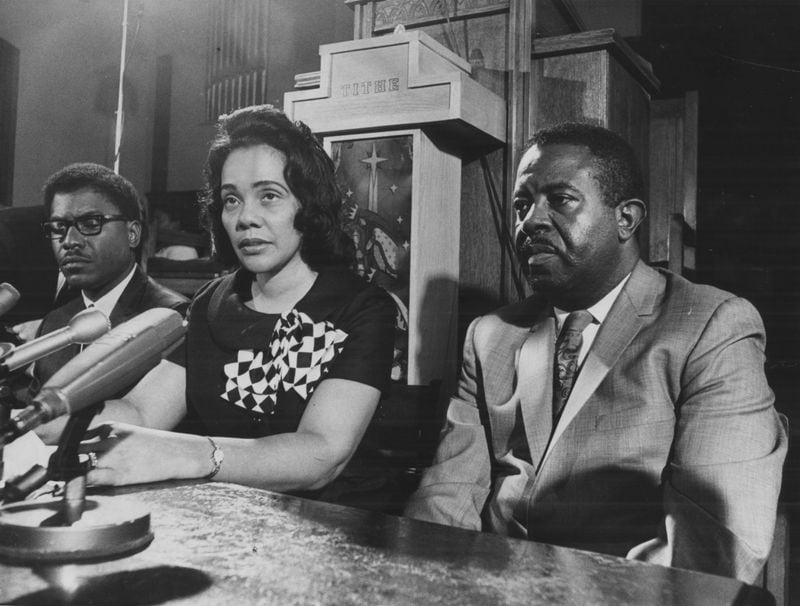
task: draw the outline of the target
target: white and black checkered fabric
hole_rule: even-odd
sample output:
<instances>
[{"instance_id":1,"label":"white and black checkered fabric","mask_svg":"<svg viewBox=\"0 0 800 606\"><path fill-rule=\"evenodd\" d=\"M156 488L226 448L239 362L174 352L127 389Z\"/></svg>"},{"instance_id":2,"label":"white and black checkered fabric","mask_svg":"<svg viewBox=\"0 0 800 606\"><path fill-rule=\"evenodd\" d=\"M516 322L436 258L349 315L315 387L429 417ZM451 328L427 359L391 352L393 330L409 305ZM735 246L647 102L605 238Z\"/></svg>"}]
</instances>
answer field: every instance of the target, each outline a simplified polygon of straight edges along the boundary
<instances>
[{"instance_id":1,"label":"white and black checkered fabric","mask_svg":"<svg viewBox=\"0 0 800 606\"><path fill-rule=\"evenodd\" d=\"M342 349L347 333L334 327L330 321L315 322L306 314L292 309L279 318L266 350L238 350L237 361L224 365L223 369L227 379L222 398L245 409L264 414L272 414L275 409L278 391L294 391L304 399L308 398L327 371L328 364Z\"/></svg>"}]
</instances>

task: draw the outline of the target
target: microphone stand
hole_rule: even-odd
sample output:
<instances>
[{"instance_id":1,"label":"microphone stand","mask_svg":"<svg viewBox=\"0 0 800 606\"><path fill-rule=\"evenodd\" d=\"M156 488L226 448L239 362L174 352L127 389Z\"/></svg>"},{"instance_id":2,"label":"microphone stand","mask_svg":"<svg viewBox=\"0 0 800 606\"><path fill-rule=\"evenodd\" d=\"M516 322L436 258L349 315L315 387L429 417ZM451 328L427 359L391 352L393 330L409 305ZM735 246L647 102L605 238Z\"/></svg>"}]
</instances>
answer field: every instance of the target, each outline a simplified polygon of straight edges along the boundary
<instances>
[{"instance_id":1,"label":"microphone stand","mask_svg":"<svg viewBox=\"0 0 800 606\"><path fill-rule=\"evenodd\" d=\"M48 479L65 482L64 493L61 512L63 521L60 525L70 525L80 520L84 510L86 490L86 475L91 469L89 461L80 462L78 455L78 447L93 417L103 409L105 403L101 401L70 416L62 433L56 452L51 455L48 467Z\"/></svg>"},{"instance_id":2,"label":"microphone stand","mask_svg":"<svg viewBox=\"0 0 800 606\"><path fill-rule=\"evenodd\" d=\"M59 441L56 451L50 457L47 469L36 464L27 472L7 482L2 492L2 502L10 503L0 508L0 558L17 563L64 563L121 557L144 549L155 538L150 529L150 515L138 505L109 497L96 496L87 500L86 489L86 475L91 469L90 462L79 460L78 448L85 433L94 416L102 410L105 404L101 401L70 415ZM23 500L48 481L64 481L63 498Z\"/></svg>"},{"instance_id":3,"label":"microphone stand","mask_svg":"<svg viewBox=\"0 0 800 606\"><path fill-rule=\"evenodd\" d=\"M4 501L11 502L21 501L48 481L65 481L60 521L55 519L48 521L53 525L71 525L80 520L85 506L86 484L86 475L91 469L89 461L79 461L78 447L93 417L103 409L103 401L84 409L70 416L60 438L57 449L51 456L46 470L37 465L21 476L9 482L3 494Z\"/></svg>"},{"instance_id":4,"label":"microphone stand","mask_svg":"<svg viewBox=\"0 0 800 606\"><path fill-rule=\"evenodd\" d=\"M16 399L10 386L7 379L0 379L0 436L4 433L9 424L11 416L11 410L16 403ZM4 471L3 448L0 444L0 479L2 479Z\"/></svg>"},{"instance_id":5,"label":"microphone stand","mask_svg":"<svg viewBox=\"0 0 800 606\"><path fill-rule=\"evenodd\" d=\"M0 496L2 503L12 503L21 501L49 481L65 481L62 515L65 526L79 521L83 511L86 489L86 474L91 469L88 461L80 462L78 454L78 447L93 417L103 409L103 402L99 402L70 416L61 435L57 449L51 456L47 468L36 464L23 474L7 481Z\"/></svg>"},{"instance_id":6,"label":"microphone stand","mask_svg":"<svg viewBox=\"0 0 800 606\"><path fill-rule=\"evenodd\" d=\"M40 390L33 402L14 418L0 436L0 446L51 418L74 410L46 469L35 466L18 481L13 481L1 497L5 500L16 501L0 507L0 558L16 563L57 564L121 557L144 549L154 538L150 528L150 514L139 505L119 496L86 494L86 476L90 468L78 459L78 450L86 429L102 406L95 404L120 393L122 385L131 386L160 362L170 349L179 345L185 334L186 326L180 313L164 308L152 308L115 327L61 367ZM0 368L17 369L30 357L65 341L81 341L92 333L108 331L108 319L100 312L87 310L76 315L62 334L56 331L47 336L48 348L40 340L36 346L28 345L25 354L18 352L13 360L0 358ZM32 491L49 479L65 481L64 500L41 498Z\"/></svg>"}]
</instances>

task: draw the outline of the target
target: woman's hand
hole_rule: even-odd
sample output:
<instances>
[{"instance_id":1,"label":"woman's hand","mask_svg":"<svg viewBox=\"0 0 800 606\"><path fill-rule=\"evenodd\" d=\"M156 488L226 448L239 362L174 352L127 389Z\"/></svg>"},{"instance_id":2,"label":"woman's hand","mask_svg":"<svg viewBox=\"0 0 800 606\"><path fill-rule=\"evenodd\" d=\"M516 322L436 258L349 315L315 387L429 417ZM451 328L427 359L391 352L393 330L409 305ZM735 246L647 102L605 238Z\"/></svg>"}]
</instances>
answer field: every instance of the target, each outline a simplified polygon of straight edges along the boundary
<instances>
[{"instance_id":1,"label":"woman's hand","mask_svg":"<svg viewBox=\"0 0 800 606\"><path fill-rule=\"evenodd\" d=\"M356 450L378 403L380 393L376 388L345 379L326 379L319 384L303 414L297 431L256 438L213 438L226 457L215 479L278 491L319 489L337 477ZM101 425L89 430L79 449L80 454L94 453L97 463L87 476L88 482L95 485L124 485L169 480L205 478L214 470L212 455L214 448L207 437L177 433L114 422Z\"/></svg>"},{"instance_id":2,"label":"woman's hand","mask_svg":"<svg viewBox=\"0 0 800 606\"><path fill-rule=\"evenodd\" d=\"M211 447L206 438L146 428L120 423L107 423L86 432L86 439L79 447L79 453L94 453L97 462L95 467L87 476L89 485L125 485L177 479L202 478L211 471L210 457Z\"/></svg>"}]
</instances>

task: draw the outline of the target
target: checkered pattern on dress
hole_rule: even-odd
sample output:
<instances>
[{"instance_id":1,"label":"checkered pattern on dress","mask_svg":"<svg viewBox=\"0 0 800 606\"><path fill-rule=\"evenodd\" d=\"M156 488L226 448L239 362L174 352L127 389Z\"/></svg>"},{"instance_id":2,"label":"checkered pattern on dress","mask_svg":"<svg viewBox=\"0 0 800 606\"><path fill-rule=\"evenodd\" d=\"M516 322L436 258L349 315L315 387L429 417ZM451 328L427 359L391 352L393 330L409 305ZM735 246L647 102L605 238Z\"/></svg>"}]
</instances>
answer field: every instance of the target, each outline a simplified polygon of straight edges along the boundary
<instances>
[{"instance_id":1,"label":"checkered pattern on dress","mask_svg":"<svg viewBox=\"0 0 800 606\"><path fill-rule=\"evenodd\" d=\"M304 399L308 399L327 370L330 361L342 350L344 341L348 335L328 321L315 322L305 313L292 310L281 315L274 329L266 350L238 350L236 361L224 365L223 370L227 380L222 398L245 409L264 414L273 414L277 401L277 393L281 390L288 393L291 389Z\"/></svg>"}]
</instances>

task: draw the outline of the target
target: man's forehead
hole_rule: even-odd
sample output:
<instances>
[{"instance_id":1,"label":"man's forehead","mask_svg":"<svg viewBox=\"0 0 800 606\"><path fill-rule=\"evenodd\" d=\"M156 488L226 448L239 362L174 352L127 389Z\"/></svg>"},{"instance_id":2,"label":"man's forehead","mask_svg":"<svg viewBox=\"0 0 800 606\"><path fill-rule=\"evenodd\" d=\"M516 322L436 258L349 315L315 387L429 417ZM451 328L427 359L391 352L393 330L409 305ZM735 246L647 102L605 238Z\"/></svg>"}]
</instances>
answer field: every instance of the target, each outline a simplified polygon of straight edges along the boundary
<instances>
[{"instance_id":1,"label":"man's forehead","mask_svg":"<svg viewBox=\"0 0 800 606\"><path fill-rule=\"evenodd\" d=\"M519 163L517 174L517 179L524 179L529 175L539 170L557 170L561 169L575 171L582 169L594 169L594 157L586 146L570 144L547 144L545 145L533 145L524 153Z\"/></svg>"},{"instance_id":2,"label":"man's forehead","mask_svg":"<svg viewBox=\"0 0 800 606\"><path fill-rule=\"evenodd\" d=\"M98 213L102 214L119 212L117 206L104 194L88 188L84 188L73 192L59 192L54 194L53 200L51 206L51 216L62 216L69 215L76 216L91 213Z\"/></svg>"}]
</instances>

